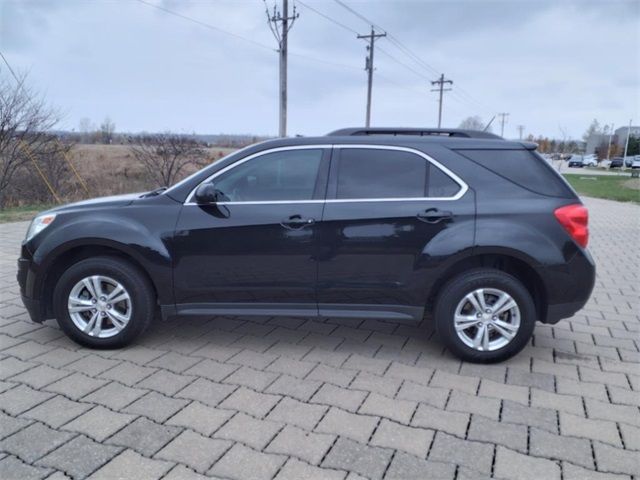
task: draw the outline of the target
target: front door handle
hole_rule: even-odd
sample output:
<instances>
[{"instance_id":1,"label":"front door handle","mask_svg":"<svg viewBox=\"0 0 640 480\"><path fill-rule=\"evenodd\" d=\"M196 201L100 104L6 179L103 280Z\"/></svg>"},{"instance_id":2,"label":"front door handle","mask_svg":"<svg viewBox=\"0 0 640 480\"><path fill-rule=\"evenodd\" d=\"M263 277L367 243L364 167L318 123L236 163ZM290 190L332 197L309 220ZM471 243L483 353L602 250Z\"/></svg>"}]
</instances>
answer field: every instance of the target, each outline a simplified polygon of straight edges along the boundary
<instances>
[{"instance_id":1,"label":"front door handle","mask_svg":"<svg viewBox=\"0 0 640 480\"><path fill-rule=\"evenodd\" d=\"M417 218L421 221L432 224L438 223L442 221L449 221L453 219L453 213L449 211L443 211L436 208L430 208L417 214Z\"/></svg>"},{"instance_id":2,"label":"front door handle","mask_svg":"<svg viewBox=\"0 0 640 480\"><path fill-rule=\"evenodd\" d=\"M292 215L286 219L281 222L282 226L290 230L298 230L303 228L307 226L313 225L316 221L312 218L304 218L300 215Z\"/></svg>"}]
</instances>

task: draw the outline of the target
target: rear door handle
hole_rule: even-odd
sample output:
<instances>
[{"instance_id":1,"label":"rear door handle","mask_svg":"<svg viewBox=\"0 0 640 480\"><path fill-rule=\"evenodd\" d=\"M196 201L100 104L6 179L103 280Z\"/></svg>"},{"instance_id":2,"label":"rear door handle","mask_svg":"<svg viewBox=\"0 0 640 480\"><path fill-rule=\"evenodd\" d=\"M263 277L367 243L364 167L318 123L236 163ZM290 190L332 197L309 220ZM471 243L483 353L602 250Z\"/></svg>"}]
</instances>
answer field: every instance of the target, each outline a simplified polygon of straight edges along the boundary
<instances>
[{"instance_id":1,"label":"rear door handle","mask_svg":"<svg viewBox=\"0 0 640 480\"><path fill-rule=\"evenodd\" d=\"M453 213L449 211L443 211L436 208L430 208L426 210L417 214L417 218L421 221L428 223L434 224L438 223L442 221L449 221L453 219Z\"/></svg>"},{"instance_id":2,"label":"rear door handle","mask_svg":"<svg viewBox=\"0 0 640 480\"><path fill-rule=\"evenodd\" d=\"M286 219L281 222L282 226L290 230L298 230L303 228L307 226L313 225L316 221L312 218L304 218L300 215L292 215Z\"/></svg>"}]
</instances>

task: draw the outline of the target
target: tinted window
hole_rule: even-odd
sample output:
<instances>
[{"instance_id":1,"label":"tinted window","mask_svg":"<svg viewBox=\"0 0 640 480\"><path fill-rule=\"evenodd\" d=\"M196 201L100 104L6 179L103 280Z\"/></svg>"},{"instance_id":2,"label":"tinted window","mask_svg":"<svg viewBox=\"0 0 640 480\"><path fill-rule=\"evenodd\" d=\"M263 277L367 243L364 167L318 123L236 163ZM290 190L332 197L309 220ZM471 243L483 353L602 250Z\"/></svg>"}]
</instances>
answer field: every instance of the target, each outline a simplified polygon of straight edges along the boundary
<instances>
[{"instance_id":1,"label":"tinted window","mask_svg":"<svg viewBox=\"0 0 640 480\"><path fill-rule=\"evenodd\" d=\"M212 181L218 189L231 201L262 201L285 200L309 200L313 198L317 176L323 153L322 149L300 149L265 154L248 161L234 168Z\"/></svg>"},{"instance_id":2,"label":"tinted window","mask_svg":"<svg viewBox=\"0 0 640 480\"><path fill-rule=\"evenodd\" d=\"M519 150L459 150L458 153L480 164L488 169L520 186L541 194L552 196L572 197L573 193L560 176L538 155L528 150L521 149Z\"/></svg>"},{"instance_id":3,"label":"tinted window","mask_svg":"<svg viewBox=\"0 0 640 480\"><path fill-rule=\"evenodd\" d=\"M428 185L428 197L453 197L461 188L459 185L440 169L432 165L430 169Z\"/></svg>"},{"instance_id":4,"label":"tinted window","mask_svg":"<svg viewBox=\"0 0 640 480\"><path fill-rule=\"evenodd\" d=\"M388 150L366 149L341 149L340 154L337 177L337 199L383 198L403 198L424 197L428 162L423 158L408 152Z\"/></svg>"}]
</instances>

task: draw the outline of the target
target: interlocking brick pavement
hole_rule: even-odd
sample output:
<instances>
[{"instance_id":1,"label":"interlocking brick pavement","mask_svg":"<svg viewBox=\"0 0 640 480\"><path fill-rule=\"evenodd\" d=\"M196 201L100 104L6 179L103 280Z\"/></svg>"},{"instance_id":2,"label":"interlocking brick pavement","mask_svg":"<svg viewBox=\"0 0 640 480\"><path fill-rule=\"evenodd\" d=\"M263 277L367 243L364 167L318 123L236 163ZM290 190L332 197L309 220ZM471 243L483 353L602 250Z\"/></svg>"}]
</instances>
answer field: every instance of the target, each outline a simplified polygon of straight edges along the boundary
<instances>
[{"instance_id":1,"label":"interlocking brick pavement","mask_svg":"<svg viewBox=\"0 0 640 480\"><path fill-rule=\"evenodd\" d=\"M537 325L532 342L519 356L502 364L487 366L466 364L452 357L435 338L427 320L417 327L370 320L264 319L220 318L157 322L137 344L119 351L90 351L70 342L53 322L31 324L21 303L15 277L17 256L27 223L0 224L0 479L44 478L147 479L229 478L236 479L474 478L573 479L640 478L640 206L587 198L591 214L591 250L598 264L594 295L581 313L554 326Z\"/></svg>"}]
</instances>

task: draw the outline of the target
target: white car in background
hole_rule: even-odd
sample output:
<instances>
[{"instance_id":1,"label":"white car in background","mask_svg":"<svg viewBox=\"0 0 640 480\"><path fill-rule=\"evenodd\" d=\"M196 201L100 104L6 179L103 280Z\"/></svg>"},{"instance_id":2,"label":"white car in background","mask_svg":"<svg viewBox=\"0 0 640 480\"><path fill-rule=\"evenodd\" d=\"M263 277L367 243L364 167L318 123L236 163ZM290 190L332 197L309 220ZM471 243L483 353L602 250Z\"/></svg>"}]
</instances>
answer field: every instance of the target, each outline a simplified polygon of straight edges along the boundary
<instances>
[{"instance_id":1,"label":"white car in background","mask_svg":"<svg viewBox=\"0 0 640 480\"><path fill-rule=\"evenodd\" d=\"M594 167L598 166L598 160L597 155L593 154L591 155L587 155L583 156L582 160L583 166L588 167Z\"/></svg>"}]
</instances>

